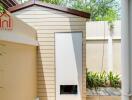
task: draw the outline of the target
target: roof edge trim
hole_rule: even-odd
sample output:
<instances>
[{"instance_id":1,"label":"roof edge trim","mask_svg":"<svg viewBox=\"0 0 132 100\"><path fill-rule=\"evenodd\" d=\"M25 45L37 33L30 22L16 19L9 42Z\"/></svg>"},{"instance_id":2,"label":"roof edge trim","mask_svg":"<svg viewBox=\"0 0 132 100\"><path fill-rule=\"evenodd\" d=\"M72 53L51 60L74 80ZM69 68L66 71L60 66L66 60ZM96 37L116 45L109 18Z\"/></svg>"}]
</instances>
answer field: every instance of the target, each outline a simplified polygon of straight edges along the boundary
<instances>
[{"instance_id":1,"label":"roof edge trim","mask_svg":"<svg viewBox=\"0 0 132 100\"><path fill-rule=\"evenodd\" d=\"M73 9L60 6L52 4L40 2L41 1L30 1L23 4L20 4L13 7L8 8L8 11L12 12L10 13L17 12L18 11L32 6L35 5L47 8L59 11L71 14L82 17L87 18L91 19L90 18L90 13L85 13L87 12L80 11Z\"/></svg>"}]
</instances>

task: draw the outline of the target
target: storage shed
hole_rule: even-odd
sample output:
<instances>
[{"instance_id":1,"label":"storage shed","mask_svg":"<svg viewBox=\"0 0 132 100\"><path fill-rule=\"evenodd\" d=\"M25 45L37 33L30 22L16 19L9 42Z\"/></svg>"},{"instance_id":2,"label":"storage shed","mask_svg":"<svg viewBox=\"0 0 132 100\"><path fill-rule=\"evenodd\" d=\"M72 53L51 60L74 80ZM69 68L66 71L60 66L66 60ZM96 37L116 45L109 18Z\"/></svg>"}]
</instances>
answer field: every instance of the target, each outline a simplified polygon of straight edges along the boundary
<instances>
[{"instance_id":1,"label":"storage shed","mask_svg":"<svg viewBox=\"0 0 132 100\"><path fill-rule=\"evenodd\" d=\"M24 22L29 25L37 31L37 39L39 44L37 52L37 93L38 99L43 100L86 100L86 45L85 41L86 37L86 21L90 18L90 14L88 13L83 12L51 4L48 4L37 1L33 0L35 1L31 1L24 4L15 6L8 9L11 13Z\"/></svg>"}]
</instances>

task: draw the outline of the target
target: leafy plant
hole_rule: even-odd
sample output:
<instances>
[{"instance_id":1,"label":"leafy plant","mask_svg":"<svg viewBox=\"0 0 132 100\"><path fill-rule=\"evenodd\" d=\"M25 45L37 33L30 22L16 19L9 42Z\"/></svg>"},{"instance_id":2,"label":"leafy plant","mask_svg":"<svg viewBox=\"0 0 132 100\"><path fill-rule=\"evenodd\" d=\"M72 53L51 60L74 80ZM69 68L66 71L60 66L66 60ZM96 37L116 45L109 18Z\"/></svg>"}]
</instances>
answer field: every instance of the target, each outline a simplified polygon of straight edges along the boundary
<instances>
[{"instance_id":1,"label":"leafy plant","mask_svg":"<svg viewBox=\"0 0 132 100\"><path fill-rule=\"evenodd\" d=\"M99 80L98 75L97 73L88 72L87 75L87 80L88 86L87 84L88 88L94 88L92 87L97 88L98 88L99 84L98 86L99 82L98 78Z\"/></svg>"},{"instance_id":2,"label":"leafy plant","mask_svg":"<svg viewBox=\"0 0 132 100\"><path fill-rule=\"evenodd\" d=\"M100 86L101 87L106 85L107 83L107 75L105 71L101 72L103 73L99 73Z\"/></svg>"},{"instance_id":3,"label":"leafy plant","mask_svg":"<svg viewBox=\"0 0 132 100\"><path fill-rule=\"evenodd\" d=\"M50 3L59 5L63 4L64 0L39 0L43 2Z\"/></svg>"},{"instance_id":4,"label":"leafy plant","mask_svg":"<svg viewBox=\"0 0 132 100\"><path fill-rule=\"evenodd\" d=\"M116 87L114 88L120 87L121 81L120 83L120 78L118 74L114 74L113 72L109 72L108 77L109 83L111 87Z\"/></svg>"},{"instance_id":5,"label":"leafy plant","mask_svg":"<svg viewBox=\"0 0 132 100\"><path fill-rule=\"evenodd\" d=\"M87 75L87 87L90 88L96 88L97 89L99 87L105 86L106 82L107 82L106 73L106 72L99 73L95 72L88 72Z\"/></svg>"},{"instance_id":6,"label":"leafy plant","mask_svg":"<svg viewBox=\"0 0 132 100\"><path fill-rule=\"evenodd\" d=\"M71 3L71 7L79 10L91 13L91 20L102 21L113 21L119 19L120 15L119 11L120 7L120 5L119 0L87 0L84 2L83 2L80 0L74 0L74 3Z\"/></svg>"},{"instance_id":7,"label":"leafy plant","mask_svg":"<svg viewBox=\"0 0 132 100\"><path fill-rule=\"evenodd\" d=\"M113 72L109 72L108 75L105 71L103 72L98 73L100 72L87 72L87 77L86 75L87 81L87 88L93 89L92 88L98 89L96 88L100 87L104 87L108 86L115 87L116 88L121 86L120 78L118 74L114 74Z\"/></svg>"},{"instance_id":8,"label":"leafy plant","mask_svg":"<svg viewBox=\"0 0 132 100\"><path fill-rule=\"evenodd\" d=\"M66 6L68 7L82 11L91 13L91 20L96 21L111 21L118 20L120 17L120 12L119 14L120 9L120 5L119 0L39 0L41 1L54 4Z\"/></svg>"},{"instance_id":9,"label":"leafy plant","mask_svg":"<svg viewBox=\"0 0 132 100\"><path fill-rule=\"evenodd\" d=\"M6 12L5 11L5 10L4 6L0 3L0 13Z\"/></svg>"}]
</instances>

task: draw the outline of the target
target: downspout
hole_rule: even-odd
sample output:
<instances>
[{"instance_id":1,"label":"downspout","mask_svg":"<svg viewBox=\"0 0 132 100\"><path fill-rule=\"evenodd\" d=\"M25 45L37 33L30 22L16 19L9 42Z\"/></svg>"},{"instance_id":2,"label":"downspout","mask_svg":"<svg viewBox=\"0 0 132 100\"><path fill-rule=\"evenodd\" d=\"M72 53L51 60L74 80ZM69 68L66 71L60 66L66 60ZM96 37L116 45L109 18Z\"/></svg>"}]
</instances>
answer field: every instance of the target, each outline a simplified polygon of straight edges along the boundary
<instances>
[{"instance_id":1,"label":"downspout","mask_svg":"<svg viewBox=\"0 0 132 100\"><path fill-rule=\"evenodd\" d=\"M110 73L108 72L113 71L113 42L112 38L113 34L114 26L113 22L108 22L109 29L108 40L108 63L107 67L108 65L107 72Z\"/></svg>"},{"instance_id":2,"label":"downspout","mask_svg":"<svg viewBox=\"0 0 132 100\"><path fill-rule=\"evenodd\" d=\"M130 74L131 76L130 67L131 67L130 62L131 55L129 54L131 53L130 50L130 35L131 31L130 33L129 22L130 22L129 11L130 11L129 8L130 5L129 4L131 0L121 0L122 9L121 16L122 17L121 20L121 39L122 37L121 44L121 66L122 72L121 70L122 76L122 100L130 100L131 93L130 88L131 83L130 82Z\"/></svg>"}]
</instances>

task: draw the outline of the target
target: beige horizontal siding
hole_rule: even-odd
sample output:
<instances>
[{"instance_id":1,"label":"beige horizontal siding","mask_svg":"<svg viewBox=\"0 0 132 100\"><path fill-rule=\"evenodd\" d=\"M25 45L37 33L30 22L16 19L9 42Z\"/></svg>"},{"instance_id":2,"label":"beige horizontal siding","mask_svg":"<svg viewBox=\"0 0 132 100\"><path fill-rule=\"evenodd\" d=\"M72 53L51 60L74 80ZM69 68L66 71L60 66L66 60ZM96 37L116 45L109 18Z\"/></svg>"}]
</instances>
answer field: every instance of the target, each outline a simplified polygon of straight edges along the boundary
<instances>
[{"instance_id":1,"label":"beige horizontal siding","mask_svg":"<svg viewBox=\"0 0 132 100\"><path fill-rule=\"evenodd\" d=\"M51 54L55 52L53 49L47 49L49 50L44 50L38 51L38 53L45 54L49 54L50 53ZM45 42L44 41L44 43L45 43Z\"/></svg>"},{"instance_id":2,"label":"beige horizontal siding","mask_svg":"<svg viewBox=\"0 0 132 100\"><path fill-rule=\"evenodd\" d=\"M54 81L55 74L54 76L51 71L49 74L48 72L44 72L48 74L44 74L46 76L41 76L39 75L43 75L43 73L39 72L41 73L37 76L39 76L38 79L38 80L41 84L41 80L42 82L45 81L47 81L48 84L48 81ZM50 74L51 73L51 75L47 75ZM43 79L44 77L44 80Z\"/></svg>"},{"instance_id":3,"label":"beige horizontal siding","mask_svg":"<svg viewBox=\"0 0 132 100\"><path fill-rule=\"evenodd\" d=\"M48 84L49 81L48 82L46 82L47 84L46 85L44 81L38 81L38 89L46 89L47 90L47 89L54 89L55 90L55 85L50 85L50 84ZM47 85L48 84L48 85Z\"/></svg>"},{"instance_id":4,"label":"beige horizontal siding","mask_svg":"<svg viewBox=\"0 0 132 100\"><path fill-rule=\"evenodd\" d=\"M23 18L21 19L25 21L26 22L30 22L28 23L33 22L64 22L68 21L77 22L85 22L84 18L72 18L74 17L70 18L63 18L59 17L53 18L38 18L40 19L36 18L30 17L32 18ZM36 19L37 19L37 20L36 21Z\"/></svg>"},{"instance_id":5,"label":"beige horizontal siding","mask_svg":"<svg viewBox=\"0 0 132 100\"><path fill-rule=\"evenodd\" d=\"M40 58L43 60L40 61L51 61L49 62L54 61L54 58L52 57L47 57L44 59Z\"/></svg>"},{"instance_id":6,"label":"beige horizontal siding","mask_svg":"<svg viewBox=\"0 0 132 100\"><path fill-rule=\"evenodd\" d=\"M37 72L41 73L46 72L44 73L48 72L46 73L51 73L51 74L55 72L55 69L51 68L44 68L46 69L41 70L43 69L38 69Z\"/></svg>"},{"instance_id":7,"label":"beige horizontal siding","mask_svg":"<svg viewBox=\"0 0 132 100\"><path fill-rule=\"evenodd\" d=\"M44 34L38 33L37 36L39 38L54 38L54 34L53 33L49 34L51 33L42 33Z\"/></svg>"},{"instance_id":8,"label":"beige horizontal siding","mask_svg":"<svg viewBox=\"0 0 132 100\"><path fill-rule=\"evenodd\" d=\"M41 69L46 68L44 69L49 68L49 69L52 68L56 68L52 66L54 66L54 64L50 63L41 63L43 64L38 64L38 68L43 68ZM49 66L49 67L48 68L48 66Z\"/></svg>"},{"instance_id":9,"label":"beige horizontal siding","mask_svg":"<svg viewBox=\"0 0 132 100\"><path fill-rule=\"evenodd\" d=\"M54 93L50 93L46 92L47 93L38 93L38 96L43 97L47 96L48 97L55 97L55 94Z\"/></svg>"},{"instance_id":10,"label":"beige horizontal siding","mask_svg":"<svg viewBox=\"0 0 132 100\"><path fill-rule=\"evenodd\" d=\"M38 89L37 92L42 93L47 93L45 92L50 93L54 93L55 92L54 89L47 89L49 90L43 89Z\"/></svg>"},{"instance_id":11,"label":"beige horizontal siding","mask_svg":"<svg viewBox=\"0 0 132 100\"><path fill-rule=\"evenodd\" d=\"M35 22L28 23L31 25L36 26L52 26L56 25L56 24L60 26L60 25L64 26L71 25L71 26L76 25L74 26L81 25L85 25L87 23L85 22L80 22L82 23L78 22L72 22L70 23L66 21L62 21L64 22L55 22L57 23L51 22L47 22L41 23L37 22L33 23Z\"/></svg>"},{"instance_id":12,"label":"beige horizontal siding","mask_svg":"<svg viewBox=\"0 0 132 100\"><path fill-rule=\"evenodd\" d=\"M54 49L54 46L50 46L44 45L46 46L39 46L40 51L41 50Z\"/></svg>"},{"instance_id":13,"label":"beige horizontal siding","mask_svg":"<svg viewBox=\"0 0 132 100\"><path fill-rule=\"evenodd\" d=\"M44 96L46 97L40 97L40 100L55 100L55 97L50 97Z\"/></svg>"},{"instance_id":14,"label":"beige horizontal siding","mask_svg":"<svg viewBox=\"0 0 132 100\"><path fill-rule=\"evenodd\" d=\"M46 89L49 88L49 89L54 89L55 87L50 87L48 85L54 86L55 84L54 81L51 81L49 80L49 81L45 81L45 82L44 81L40 81L38 82L38 89ZM45 84L48 84L48 85L46 85L47 87L45 87ZM41 88L42 86L43 88ZM43 83L44 82L44 83ZM47 90L48 91L48 90Z\"/></svg>"},{"instance_id":15,"label":"beige horizontal siding","mask_svg":"<svg viewBox=\"0 0 132 100\"><path fill-rule=\"evenodd\" d=\"M38 77L38 81L42 81L44 78L44 81L55 81L55 78L52 76L48 76L46 77Z\"/></svg>"},{"instance_id":16,"label":"beige horizontal siding","mask_svg":"<svg viewBox=\"0 0 132 100\"><path fill-rule=\"evenodd\" d=\"M44 58L42 59L47 58L54 58L56 56L52 54L40 54L42 55L38 55L38 59L41 59ZM43 48L42 50L44 50ZM47 49L46 48L46 50L47 50Z\"/></svg>"},{"instance_id":17,"label":"beige horizontal siding","mask_svg":"<svg viewBox=\"0 0 132 100\"><path fill-rule=\"evenodd\" d=\"M45 68L43 69L48 68L52 68L52 69L56 67L53 65L41 65L43 66L38 66L38 70L40 68Z\"/></svg>"},{"instance_id":18,"label":"beige horizontal siding","mask_svg":"<svg viewBox=\"0 0 132 100\"><path fill-rule=\"evenodd\" d=\"M38 39L38 41L49 42L54 42L56 40L52 37L47 38L41 37L36 38ZM42 42L38 42L40 43Z\"/></svg>"},{"instance_id":19,"label":"beige horizontal siding","mask_svg":"<svg viewBox=\"0 0 132 100\"><path fill-rule=\"evenodd\" d=\"M54 42L44 41L40 40L42 41L37 40L39 41L39 45L41 46L45 45L46 47L46 45L50 46L54 46Z\"/></svg>"},{"instance_id":20,"label":"beige horizontal siding","mask_svg":"<svg viewBox=\"0 0 132 100\"><path fill-rule=\"evenodd\" d=\"M21 15L18 15L18 17L23 19L24 18L28 19L29 18L30 20L31 16L36 16L34 17L39 19L42 18L61 18L59 17L64 18L81 18L77 16L71 16L67 14L44 14L46 15L42 14L35 14L31 15L33 14L26 15L28 14L24 15L25 14Z\"/></svg>"},{"instance_id":21,"label":"beige horizontal siding","mask_svg":"<svg viewBox=\"0 0 132 100\"><path fill-rule=\"evenodd\" d=\"M69 25L65 26L59 25L61 26L57 26L53 25L55 26L35 26L34 28L38 30L58 30L62 29L63 30L71 30L71 29L75 30L80 29L81 30L85 30L85 26L71 26Z\"/></svg>"},{"instance_id":22,"label":"beige horizontal siding","mask_svg":"<svg viewBox=\"0 0 132 100\"><path fill-rule=\"evenodd\" d=\"M38 73L38 76L41 77L46 77L44 76L49 77L56 76L54 74L44 73ZM54 82L53 81L53 83L54 83Z\"/></svg>"},{"instance_id":23,"label":"beige horizontal siding","mask_svg":"<svg viewBox=\"0 0 132 100\"><path fill-rule=\"evenodd\" d=\"M37 91L38 95L40 98L40 100L55 100L55 91L56 91L55 87L56 81L55 83L56 76L55 63L55 37L54 33L57 32L65 32L80 31L84 33L83 36L83 59L83 97L82 95L83 100L86 100L86 94L85 90L86 86L85 81L86 83L86 78L85 72L86 66L85 62L86 62L85 56L86 58L85 51L86 44L85 43L86 29L85 25L86 23L86 19L78 16L73 15L58 11L40 7L36 6L34 6L32 7L27 8L15 13L16 16L25 22L29 25L36 29L37 33L37 39L39 42L38 53L37 57L38 57L37 61L38 65L37 70L37 81L38 79L37 84L38 84Z\"/></svg>"},{"instance_id":24,"label":"beige horizontal siding","mask_svg":"<svg viewBox=\"0 0 132 100\"><path fill-rule=\"evenodd\" d=\"M48 34L53 34L55 32L65 32L78 31L85 33L85 30L77 29L69 29L71 30L65 29L61 29L57 30L56 29L52 30L37 30L37 33L41 34L50 33Z\"/></svg>"}]
</instances>

